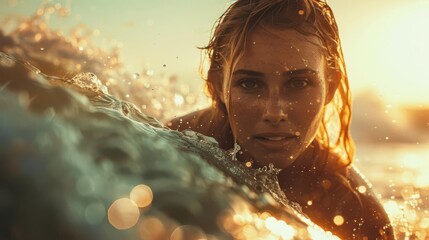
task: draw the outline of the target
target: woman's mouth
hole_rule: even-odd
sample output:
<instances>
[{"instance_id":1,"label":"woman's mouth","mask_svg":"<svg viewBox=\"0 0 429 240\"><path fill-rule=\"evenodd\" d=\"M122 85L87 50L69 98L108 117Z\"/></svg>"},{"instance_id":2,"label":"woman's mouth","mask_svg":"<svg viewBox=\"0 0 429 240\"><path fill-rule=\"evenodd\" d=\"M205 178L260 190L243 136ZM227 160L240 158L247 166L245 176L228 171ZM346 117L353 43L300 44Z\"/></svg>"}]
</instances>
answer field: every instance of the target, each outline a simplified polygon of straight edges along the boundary
<instances>
[{"instance_id":1,"label":"woman's mouth","mask_svg":"<svg viewBox=\"0 0 429 240\"><path fill-rule=\"evenodd\" d=\"M286 133L262 133L254 135L254 138L258 144L265 148L272 150L278 150L282 149L292 141L297 139L297 136L292 134Z\"/></svg>"},{"instance_id":2,"label":"woman's mouth","mask_svg":"<svg viewBox=\"0 0 429 240\"><path fill-rule=\"evenodd\" d=\"M278 141L286 139L286 137L256 137L259 139L273 141Z\"/></svg>"}]
</instances>

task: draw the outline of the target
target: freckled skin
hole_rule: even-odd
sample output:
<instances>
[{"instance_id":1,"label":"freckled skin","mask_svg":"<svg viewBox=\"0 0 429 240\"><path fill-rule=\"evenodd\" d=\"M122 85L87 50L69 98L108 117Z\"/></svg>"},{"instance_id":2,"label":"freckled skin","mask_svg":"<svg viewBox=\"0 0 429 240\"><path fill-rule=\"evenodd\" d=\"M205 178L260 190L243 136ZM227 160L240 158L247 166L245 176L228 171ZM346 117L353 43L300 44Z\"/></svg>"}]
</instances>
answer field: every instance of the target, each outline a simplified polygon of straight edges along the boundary
<instances>
[{"instance_id":1,"label":"freckled skin","mask_svg":"<svg viewBox=\"0 0 429 240\"><path fill-rule=\"evenodd\" d=\"M190 129L215 138L222 149L229 149L233 147L234 138L230 125L236 126L236 138L244 152L237 157L242 161L255 160L257 165L267 165L271 163L282 170L278 176L280 185L288 199L301 205L304 213L315 223L343 239L395 239L392 227L387 215L368 185L352 166L327 171L326 166L337 166L340 157L330 152L327 159L323 157L327 152L314 139L323 115L324 107L330 100L333 94L327 83L330 76L326 69L326 63L317 44L317 39L302 35L294 30L278 30L258 27L250 34L244 55L234 70L246 70L233 75L231 79L224 79L220 94L223 101L229 98L231 118L214 108L205 109L168 121L167 126L173 129L181 130ZM286 133L292 138L280 148L270 146L271 142L255 138L255 134L263 132ZM296 74L283 74L286 72L304 68L312 71ZM335 224L334 218L339 215L345 220L340 226ZM369 190L362 194L356 189L362 186Z\"/></svg>"},{"instance_id":2,"label":"freckled skin","mask_svg":"<svg viewBox=\"0 0 429 240\"><path fill-rule=\"evenodd\" d=\"M301 34L294 30L288 29L280 31L269 28L258 27L249 37L249 41L244 54L236 66L235 72L242 70L251 70L261 74L256 76L252 74L233 74L231 81L230 99L231 119L237 130L237 141L244 151L242 158L252 159L262 165L272 163L278 168L283 169L295 161L304 151L313 140L321 121L326 94L325 73L325 61L319 47L309 42ZM277 149L267 148L260 144L259 140L254 134L267 133L282 133L296 135L294 139L286 143L284 147ZM288 73L292 70L303 70L303 68L312 72ZM317 42L316 37L310 37L310 41ZM227 84L224 80L224 89ZM229 97L225 94L225 98Z\"/></svg>"}]
</instances>

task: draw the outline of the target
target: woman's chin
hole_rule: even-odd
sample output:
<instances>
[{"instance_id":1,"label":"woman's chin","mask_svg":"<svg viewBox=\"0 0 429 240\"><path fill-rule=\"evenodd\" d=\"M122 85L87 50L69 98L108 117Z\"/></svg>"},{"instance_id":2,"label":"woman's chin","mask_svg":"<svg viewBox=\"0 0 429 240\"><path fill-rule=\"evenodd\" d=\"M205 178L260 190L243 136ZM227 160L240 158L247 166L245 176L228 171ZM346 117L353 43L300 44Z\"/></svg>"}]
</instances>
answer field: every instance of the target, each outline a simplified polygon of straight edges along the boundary
<instances>
[{"instance_id":1,"label":"woman's chin","mask_svg":"<svg viewBox=\"0 0 429 240\"><path fill-rule=\"evenodd\" d=\"M243 162L249 161L249 159L253 159L253 167L260 168L258 167L267 166L273 164L275 168L283 169L293 164L298 157L303 151L298 145L287 146L287 148L271 150L260 146L256 144L250 144L247 146L245 145L241 148L245 151L240 152L242 153L236 156ZM251 151L248 150L251 149Z\"/></svg>"},{"instance_id":2,"label":"woman's chin","mask_svg":"<svg viewBox=\"0 0 429 240\"><path fill-rule=\"evenodd\" d=\"M295 161L295 159L297 158L290 154L278 153L270 153L260 157L258 162L260 165L267 166L271 164L273 164L275 168L282 169L283 169L289 166Z\"/></svg>"}]
</instances>

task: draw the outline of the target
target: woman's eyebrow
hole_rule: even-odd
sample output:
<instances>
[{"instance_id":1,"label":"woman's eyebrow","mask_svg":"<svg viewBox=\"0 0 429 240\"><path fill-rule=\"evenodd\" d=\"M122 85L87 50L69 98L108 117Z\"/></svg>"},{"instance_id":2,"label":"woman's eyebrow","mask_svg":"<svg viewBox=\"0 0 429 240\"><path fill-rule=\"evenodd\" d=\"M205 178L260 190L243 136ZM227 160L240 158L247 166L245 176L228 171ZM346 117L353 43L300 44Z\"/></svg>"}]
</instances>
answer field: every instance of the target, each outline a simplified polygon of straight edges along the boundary
<instances>
[{"instance_id":1,"label":"woman's eyebrow","mask_svg":"<svg viewBox=\"0 0 429 240\"><path fill-rule=\"evenodd\" d=\"M297 75L300 74L316 74L319 72L315 70L310 68L303 68L301 69L296 69L283 72L282 73L283 76ZM243 69L239 69L235 71L234 71L233 75L248 75L261 77L264 76L264 73L252 70Z\"/></svg>"},{"instance_id":2,"label":"woman's eyebrow","mask_svg":"<svg viewBox=\"0 0 429 240\"><path fill-rule=\"evenodd\" d=\"M301 69L296 69L283 72L282 75L285 76L295 75L304 74L317 74L318 72L319 71L309 68L303 68Z\"/></svg>"},{"instance_id":3,"label":"woman's eyebrow","mask_svg":"<svg viewBox=\"0 0 429 240\"><path fill-rule=\"evenodd\" d=\"M233 75L248 75L261 77L265 75L261 72L250 70L244 69L240 69L235 71L234 70Z\"/></svg>"}]
</instances>

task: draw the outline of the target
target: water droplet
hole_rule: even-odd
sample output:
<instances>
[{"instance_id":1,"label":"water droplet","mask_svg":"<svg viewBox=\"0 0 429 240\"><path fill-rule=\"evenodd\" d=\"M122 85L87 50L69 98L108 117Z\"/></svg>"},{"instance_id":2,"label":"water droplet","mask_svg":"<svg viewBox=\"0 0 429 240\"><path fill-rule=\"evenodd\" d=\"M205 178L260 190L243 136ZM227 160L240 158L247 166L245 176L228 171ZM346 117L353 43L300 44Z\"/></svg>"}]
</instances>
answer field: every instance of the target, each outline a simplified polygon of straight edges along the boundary
<instances>
[{"instance_id":1,"label":"water droplet","mask_svg":"<svg viewBox=\"0 0 429 240\"><path fill-rule=\"evenodd\" d=\"M124 115L128 115L130 111L129 109L126 105L122 105L122 111Z\"/></svg>"},{"instance_id":2,"label":"water droplet","mask_svg":"<svg viewBox=\"0 0 429 240\"><path fill-rule=\"evenodd\" d=\"M364 194L367 190L365 186L359 186L358 189L359 192L363 194L363 192Z\"/></svg>"},{"instance_id":3,"label":"water droplet","mask_svg":"<svg viewBox=\"0 0 429 240\"><path fill-rule=\"evenodd\" d=\"M298 10L298 14L300 15L304 15L304 10Z\"/></svg>"},{"instance_id":4,"label":"water droplet","mask_svg":"<svg viewBox=\"0 0 429 240\"><path fill-rule=\"evenodd\" d=\"M150 69L149 68L146 72L146 75L149 76L153 76L154 74L154 70Z\"/></svg>"},{"instance_id":5,"label":"water droplet","mask_svg":"<svg viewBox=\"0 0 429 240\"><path fill-rule=\"evenodd\" d=\"M178 106L180 106L184 104L185 100L183 96L179 94L175 93L177 94L174 94L174 103Z\"/></svg>"},{"instance_id":6,"label":"water droplet","mask_svg":"<svg viewBox=\"0 0 429 240\"><path fill-rule=\"evenodd\" d=\"M231 159L232 160L237 161L236 155L240 150L241 149L240 145L236 142L234 144L234 148L231 149L227 151L228 155Z\"/></svg>"},{"instance_id":7,"label":"water droplet","mask_svg":"<svg viewBox=\"0 0 429 240\"><path fill-rule=\"evenodd\" d=\"M337 215L333 218L333 222L338 226L340 226L344 224L344 219L341 215Z\"/></svg>"},{"instance_id":8,"label":"water droplet","mask_svg":"<svg viewBox=\"0 0 429 240\"><path fill-rule=\"evenodd\" d=\"M106 85L102 85L100 89L102 93L103 92L104 94L108 94L108 89Z\"/></svg>"},{"instance_id":9,"label":"water droplet","mask_svg":"<svg viewBox=\"0 0 429 240\"><path fill-rule=\"evenodd\" d=\"M42 37L41 33L37 33L34 37L34 39L37 43L38 42L40 41Z\"/></svg>"},{"instance_id":10,"label":"water droplet","mask_svg":"<svg viewBox=\"0 0 429 240\"><path fill-rule=\"evenodd\" d=\"M135 80L139 79L140 75L139 73L134 73L132 76L133 79Z\"/></svg>"}]
</instances>

